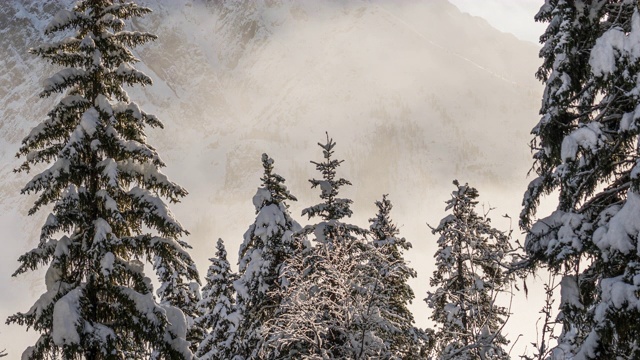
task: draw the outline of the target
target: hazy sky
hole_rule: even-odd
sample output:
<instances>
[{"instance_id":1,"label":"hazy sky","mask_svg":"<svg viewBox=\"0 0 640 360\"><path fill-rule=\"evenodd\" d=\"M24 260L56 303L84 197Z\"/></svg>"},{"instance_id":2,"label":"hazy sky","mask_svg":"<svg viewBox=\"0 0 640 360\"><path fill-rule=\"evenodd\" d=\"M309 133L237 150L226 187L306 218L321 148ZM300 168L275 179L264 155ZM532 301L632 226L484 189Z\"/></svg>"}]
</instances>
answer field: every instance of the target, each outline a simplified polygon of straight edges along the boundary
<instances>
[{"instance_id":1,"label":"hazy sky","mask_svg":"<svg viewBox=\"0 0 640 360\"><path fill-rule=\"evenodd\" d=\"M539 37L545 29L545 24L537 23L533 19L535 15L544 1L540 0L448 0L463 11L475 16L481 17L485 19L494 27L504 32L508 32L513 34L520 39L537 43Z\"/></svg>"}]
</instances>

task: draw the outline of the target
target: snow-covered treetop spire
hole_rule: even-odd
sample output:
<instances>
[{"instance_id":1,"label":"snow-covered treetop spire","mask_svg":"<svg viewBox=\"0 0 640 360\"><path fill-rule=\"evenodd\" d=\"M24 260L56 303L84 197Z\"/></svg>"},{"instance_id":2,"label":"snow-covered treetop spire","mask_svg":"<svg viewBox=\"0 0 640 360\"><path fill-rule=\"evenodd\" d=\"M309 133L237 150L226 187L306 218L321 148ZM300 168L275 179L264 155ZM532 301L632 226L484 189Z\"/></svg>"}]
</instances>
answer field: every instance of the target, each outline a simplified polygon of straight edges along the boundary
<instances>
[{"instance_id":1,"label":"snow-covered treetop spire","mask_svg":"<svg viewBox=\"0 0 640 360\"><path fill-rule=\"evenodd\" d=\"M391 222L390 216L390 212L392 208L392 205L390 201L387 197L388 195L384 193L382 200L374 202L377 208L378 208L378 212L375 218L369 219L371 233L375 238L379 239L383 239L390 235L395 236L398 232L397 226Z\"/></svg>"},{"instance_id":2,"label":"snow-covered treetop spire","mask_svg":"<svg viewBox=\"0 0 640 360\"><path fill-rule=\"evenodd\" d=\"M296 197L292 195L284 184L286 180L278 174L273 172L274 166L274 160L265 153L262 156L262 165L264 169L264 173L261 178L262 184L262 188L258 192L254 198L254 204L256 208L256 213L258 213L262 207L271 204L283 203L287 209L286 200L297 201Z\"/></svg>"},{"instance_id":3,"label":"snow-covered treetop spire","mask_svg":"<svg viewBox=\"0 0 640 360\"><path fill-rule=\"evenodd\" d=\"M75 29L77 33L72 37L67 37L60 41L33 48L30 52L48 60L53 64L68 67L46 80L41 96L47 96L75 86L83 78L91 77L97 80L92 87L81 87L77 89L87 99L96 100L100 96L113 97L121 101L128 101L128 97L121 85L151 85L151 79L143 73L135 69L130 65L139 61L129 49L156 39L155 35L149 33L124 31L125 19L139 17L151 12L150 8L142 7L132 2L124 2L108 0L92 1L79 1L72 11L61 10L45 29L45 34L50 34ZM153 119L149 119L153 125L160 125Z\"/></svg>"},{"instance_id":4,"label":"snow-covered treetop spire","mask_svg":"<svg viewBox=\"0 0 640 360\"><path fill-rule=\"evenodd\" d=\"M307 215L309 218L319 216L326 220L338 220L344 217L350 217L352 213L350 206L353 200L338 198L339 188L345 185L353 185L349 181L343 178L336 178L336 170L344 160L337 160L332 158L336 143L326 133L327 140L325 144L317 143L323 150L324 162L311 162L322 175L322 180L313 179L309 180L313 188L320 187L321 191L320 198L325 202L320 204L307 208L302 211L302 215Z\"/></svg>"},{"instance_id":5,"label":"snow-covered treetop spire","mask_svg":"<svg viewBox=\"0 0 640 360\"><path fill-rule=\"evenodd\" d=\"M287 254L290 249L284 250L292 245L291 231L299 228L299 224L290 217L286 200L297 201L296 197L292 195L284 184L286 180L281 176L273 172L274 168L274 160L266 154L262 154L262 163L264 170L263 176L261 177L262 187L258 188L253 200L257 215L256 220L248 229L244 235L244 240L239 249L239 270L242 275L248 263L252 261L252 252L258 249L263 256L269 253L283 251ZM278 264L267 264L267 267L274 267ZM265 275L273 271L266 271L260 275ZM257 257L253 261L258 261ZM272 274L277 278L277 274Z\"/></svg>"},{"instance_id":6,"label":"snow-covered treetop spire","mask_svg":"<svg viewBox=\"0 0 640 360\"><path fill-rule=\"evenodd\" d=\"M478 204L477 197L479 196L478 191L474 188L467 185L469 184L462 185L461 186L457 179L452 182L458 188L452 192L450 199L446 201L447 207L446 205L445 211L454 208L454 211L466 211L473 212L473 208Z\"/></svg>"},{"instance_id":7,"label":"snow-covered treetop spire","mask_svg":"<svg viewBox=\"0 0 640 360\"><path fill-rule=\"evenodd\" d=\"M216 255L215 253L216 258L215 259L211 259L209 260L213 263L221 262L219 263L228 263L227 258L227 253L226 249L224 245L224 241L220 238L219 238L216 243Z\"/></svg>"},{"instance_id":8,"label":"snow-covered treetop spire","mask_svg":"<svg viewBox=\"0 0 640 360\"><path fill-rule=\"evenodd\" d=\"M216 245L216 250L215 257L208 259L211 263L207 271L206 282L202 289L202 299L198 305L202 315L197 321L206 329L211 329L215 327L217 321L222 320L213 316L216 309L216 304L223 297L225 297L224 301L227 301L229 305L227 310L232 309L235 297L232 282L236 275L232 273L230 265L227 259L227 253L223 239L218 239Z\"/></svg>"},{"instance_id":9,"label":"snow-covered treetop spire","mask_svg":"<svg viewBox=\"0 0 640 360\"><path fill-rule=\"evenodd\" d=\"M374 242L374 245L379 248L386 245L397 246L405 250L411 248L411 244L403 238L398 238L399 231L397 225L392 220L390 214L393 206L386 193L382 199L375 202L378 211L375 218L369 219L370 225L370 233Z\"/></svg>"}]
</instances>

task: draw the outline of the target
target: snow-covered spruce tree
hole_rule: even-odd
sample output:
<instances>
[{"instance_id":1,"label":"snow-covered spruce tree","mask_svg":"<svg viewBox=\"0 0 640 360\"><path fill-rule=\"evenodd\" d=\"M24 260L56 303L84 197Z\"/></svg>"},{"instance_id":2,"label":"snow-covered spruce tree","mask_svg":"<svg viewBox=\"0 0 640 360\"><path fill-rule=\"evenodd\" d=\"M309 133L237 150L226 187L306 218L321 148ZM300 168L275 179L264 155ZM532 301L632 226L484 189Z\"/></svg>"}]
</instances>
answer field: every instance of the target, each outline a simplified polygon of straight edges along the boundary
<instances>
[{"instance_id":1,"label":"snow-covered spruce tree","mask_svg":"<svg viewBox=\"0 0 640 360\"><path fill-rule=\"evenodd\" d=\"M534 171L538 175L530 184L524 196L521 227L529 232L524 245L531 268L546 267L553 273L564 277L561 282L560 316L564 328L552 356L557 359L573 358L578 359L640 358L640 316L639 282L640 264L638 236L640 231L640 171L638 145L640 110L640 15L638 1L612 1L580 2L546 1L535 19L550 24L541 38L543 63L536 76L545 84L540 120L533 130ZM559 195L556 210L535 219L536 208L542 196L556 191Z\"/></svg>"},{"instance_id":2,"label":"snow-covered spruce tree","mask_svg":"<svg viewBox=\"0 0 640 360\"><path fill-rule=\"evenodd\" d=\"M219 239L216 246L216 257L210 259L211 263L206 278L206 283L202 289L202 299L198 306L202 316L196 319L195 323L207 332L195 355L202 360L227 360L233 357L232 344L239 321L239 315L236 309L233 283L236 279L236 275L231 271L223 241Z\"/></svg>"},{"instance_id":3,"label":"snow-covered spruce tree","mask_svg":"<svg viewBox=\"0 0 640 360\"><path fill-rule=\"evenodd\" d=\"M239 357L246 359L256 358L264 338L261 333L263 324L274 316L274 312L281 300L277 292L270 292L271 288L279 286L280 269L284 261L291 256L299 246L294 243L293 233L302 230L300 226L290 215L287 202L297 200L286 188L284 178L273 172L274 161L266 154L262 154L262 163L265 172L261 178L262 184L253 198L257 216L254 222L244 234L244 240L240 247L239 256L239 278L234 285L237 291L238 310L242 317L235 339L234 350Z\"/></svg>"},{"instance_id":4,"label":"snow-covered spruce tree","mask_svg":"<svg viewBox=\"0 0 640 360\"><path fill-rule=\"evenodd\" d=\"M312 188L320 187L323 202L302 210L309 218L320 217L322 221L305 227L297 236L304 237L313 235L316 244L303 249L287 260L282 271L283 287L274 290L282 300L274 318L265 324L265 342L261 350L264 358L283 359L361 359L381 357L385 347L384 341L373 332L375 319L380 314L373 306L374 281L376 274L368 259L376 250L364 237L367 231L354 225L343 223L341 219L351 216L350 199L338 198L339 188L352 183L342 178L336 178L336 169L343 162L332 158L336 143L327 135L327 144L319 144L323 150L324 162L312 162L323 175L323 180L311 179Z\"/></svg>"},{"instance_id":5,"label":"snow-covered spruce tree","mask_svg":"<svg viewBox=\"0 0 640 360\"><path fill-rule=\"evenodd\" d=\"M200 300L200 287L197 281L189 281L187 276L192 270L195 271L195 264L185 264L170 257L157 255L155 257L153 265L161 285L157 290L157 294L161 304L176 307L182 310L187 323L187 328L186 339L190 344L190 348L194 353L205 336L205 329L194 321L201 315L199 311L198 304ZM187 270L186 266L193 267Z\"/></svg>"},{"instance_id":6,"label":"snow-covered spruce tree","mask_svg":"<svg viewBox=\"0 0 640 360\"><path fill-rule=\"evenodd\" d=\"M415 296L407 281L417 276L416 272L409 266L404 258L403 252L411 249L411 243L399 236L399 230L392 220L390 213L393 206L385 194L381 200L374 203L378 209L376 217L369 219L370 225L370 232L373 244L378 251L377 253L371 253L370 264L377 273L375 280L380 283L374 285L375 290L372 295L376 298L376 305L380 312L380 319L377 325L379 334L389 346L388 351L391 359L416 359L425 357L421 354L426 342L425 333L414 326L414 318L407 306L411 303Z\"/></svg>"},{"instance_id":7,"label":"snow-covered spruce tree","mask_svg":"<svg viewBox=\"0 0 640 360\"><path fill-rule=\"evenodd\" d=\"M509 359L508 352L503 348L508 342L500 332L508 314L507 309L495 303L497 296L505 292L508 280L500 266L510 249L509 238L504 232L491 228L490 219L475 212L478 194L476 189L467 185L460 185L457 180L453 182L456 188L445 209L451 211L432 232L439 235L438 248L435 255L437 267L429 283L435 290L429 293L425 300L433 312L431 318L436 324L434 331L434 347L433 352L437 359Z\"/></svg>"},{"instance_id":8,"label":"snow-covered spruce tree","mask_svg":"<svg viewBox=\"0 0 640 360\"><path fill-rule=\"evenodd\" d=\"M322 180L312 179L309 180L312 189L319 187L321 191L320 198L323 202L302 210L302 216L307 215L309 219L316 217L320 217L323 221L317 224L306 226L303 233L309 234L320 228L325 235L330 235L330 230L340 227L344 227L348 232L362 235L366 234L366 231L356 226L345 224L339 221L345 217L351 217L352 213L350 206L353 200L342 198L338 198L339 190L342 186L348 185L352 185L351 182L343 178L336 178L336 170L344 160L340 160L332 159L336 143L326 133L327 141L325 144L317 143L323 150L324 161L319 163L312 161L311 162L322 175ZM336 238L328 236L320 237L315 238L322 243L331 242Z\"/></svg>"},{"instance_id":9,"label":"snow-covered spruce tree","mask_svg":"<svg viewBox=\"0 0 640 360\"><path fill-rule=\"evenodd\" d=\"M349 238L353 235L340 232L345 229L338 227L333 232L337 237L332 245L316 243L314 247L298 253L284 262L282 278L291 282L286 286L274 290L282 299L275 317L266 322L264 334L266 338L261 351L261 358L268 359L362 359L391 358L384 341L375 331L382 320L377 305L378 298L374 296L375 287L370 283L375 277L375 270L368 264L369 255L364 244Z\"/></svg>"},{"instance_id":10,"label":"snow-covered spruce tree","mask_svg":"<svg viewBox=\"0 0 640 360\"><path fill-rule=\"evenodd\" d=\"M24 140L18 154L26 159L17 171L28 172L34 165L49 164L47 168L27 183L21 192L39 194L29 215L51 204L53 209L42 228L38 246L20 257L20 265L14 276L46 266L46 291L26 313L18 313L8 318L7 323L19 323L40 332L40 339L23 353L23 359L65 359L148 358L184 359L193 357L187 342L184 316L178 308L157 304L153 297L151 281L144 275L142 261L159 256L167 263L179 263L187 270L186 277L195 280L198 274L186 249L188 245L178 237L187 233L173 216L161 196L175 203L188 192L171 181L158 170L165 165L152 147L145 142L144 126L161 127L161 122L154 116L144 112L128 98L123 85L150 85L152 79L132 67L137 60L128 49L155 39L154 34L124 31L125 20L147 14L150 10L130 2L103 0L81 1L71 11L60 11L45 30L46 35L73 31L72 36L34 48L31 52L64 68L45 81L41 97L64 93L45 121L35 127Z\"/></svg>"}]
</instances>

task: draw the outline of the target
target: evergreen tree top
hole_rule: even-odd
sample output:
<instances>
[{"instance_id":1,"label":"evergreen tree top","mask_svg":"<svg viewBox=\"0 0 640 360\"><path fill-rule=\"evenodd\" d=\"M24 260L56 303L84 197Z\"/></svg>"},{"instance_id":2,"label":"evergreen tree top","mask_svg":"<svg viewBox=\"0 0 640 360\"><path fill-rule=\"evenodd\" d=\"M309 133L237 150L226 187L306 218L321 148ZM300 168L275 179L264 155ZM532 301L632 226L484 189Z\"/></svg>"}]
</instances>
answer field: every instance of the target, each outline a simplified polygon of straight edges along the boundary
<instances>
[{"instance_id":1,"label":"evergreen tree top","mask_svg":"<svg viewBox=\"0 0 640 360\"><path fill-rule=\"evenodd\" d=\"M352 214L350 207L352 200L348 199L338 198L339 190L342 186L353 184L344 178L336 178L336 170L344 160L337 160L332 158L334 151L335 143L331 137L326 133L327 140L325 144L317 143L323 150L324 161L320 162L310 161L322 175L322 180L313 179L309 180L312 188L320 187L321 192L320 197L324 202L302 210L302 215L307 215L309 218L319 216L325 220L339 220L345 217L350 217Z\"/></svg>"},{"instance_id":2,"label":"evergreen tree top","mask_svg":"<svg viewBox=\"0 0 640 360\"><path fill-rule=\"evenodd\" d=\"M454 179L453 184L458 188L451 193L451 199L446 201L447 205L444 211L454 208L462 208L466 209L475 207L478 203L477 198L479 196L478 191L474 188L469 186L467 182L465 185L460 185L459 181Z\"/></svg>"},{"instance_id":3,"label":"evergreen tree top","mask_svg":"<svg viewBox=\"0 0 640 360\"><path fill-rule=\"evenodd\" d=\"M216 243L216 255L215 253L216 258L214 260L213 258L209 259L211 262L215 262L228 263L227 258L227 253L226 248L225 248L223 239L219 238Z\"/></svg>"},{"instance_id":4,"label":"evergreen tree top","mask_svg":"<svg viewBox=\"0 0 640 360\"><path fill-rule=\"evenodd\" d=\"M370 225L370 234L372 235L374 246L379 247L389 245L398 246L403 249L406 250L412 247L411 243L402 238L398 238L399 230L396 224L392 221L390 213L393 207L392 203L388 198L388 194L384 194L381 200L376 201L375 204L378 209L378 212L375 218L369 219Z\"/></svg>"},{"instance_id":5,"label":"evergreen tree top","mask_svg":"<svg viewBox=\"0 0 640 360\"><path fill-rule=\"evenodd\" d=\"M235 276L231 271L230 263L227 259L227 252L223 240L219 238L216 244L216 250L215 257L209 259L210 263L211 263L207 271L206 282L202 289L202 302L215 302L217 296L222 292L232 291L232 287L231 283ZM201 311L205 312L212 309L201 306ZM231 292L226 294L230 296Z\"/></svg>"},{"instance_id":6,"label":"evergreen tree top","mask_svg":"<svg viewBox=\"0 0 640 360\"><path fill-rule=\"evenodd\" d=\"M379 234L378 238L383 238L387 236L394 236L399 233L398 229L391 221L390 216L390 212L393 206L390 200L387 198L388 194L384 194L381 200L375 202L376 207L378 208L378 212L375 218L369 219L371 232Z\"/></svg>"},{"instance_id":7,"label":"evergreen tree top","mask_svg":"<svg viewBox=\"0 0 640 360\"><path fill-rule=\"evenodd\" d=\"M119 84L123 83L130 85L138 84L151 85L151 79L129 65L139 61L128 49L156 39L156 36L150 33L124 30L125 22L122 20L143 16L152 10L130 2L85 0L77 3L73 10L60 10L44 31L46 35L75 29L75 35L31 49L30 52L39 56L54 64L66 67L45 82L45 87L41 94L42 98L78 84L82 78L91 77L97 80L91 88L80 88L78 92L72 90L71 95L80 95L92 102L96 101L102 95L108 98L112 96L121 101L128 102L128 96ZM150 124L161 125L153 119L149 119ZM97 109L100 110L100 104L96 103Z\"/></svg>"},{"instance_id":8,"label":"evergreen tree top","mask_svg":"<svg viewBox=\"0 0 640 360\"><path fill-rule=\"evenodd\" d=\"M232 282L235 278L235 274L232 273L229 261L227 259L227 253L223 240L219 238L216 244L216 250L215 257L209 259L210 263L207 273L205 283L202 289L202 299L199 304L200 310L204 316L213 309L213 305L220 294L224 293L233 304L233 289ZM206 328L212 325L207 323Z\"/></svg>"},{"instance_id":9,"label":"evergreen tree top","mask_svg":"<svg viewBox=\"0 0 640 360\"><path fill-rule=\"evenodd\" d=\"M291 244L291 238L289 233L298 229L299 225L290 216L286 200L297 201L296 197L292 195L284 184L286 180L281 176L273 172L274 160L266 154L262 154L262 163L264 170L263 176L261 177L262 187L258 188L252 200L256 210L257 217L244 234L244 238L239 250L239 269L242 274L247 264L252 260L252 252L256 249L262 253L252 261L260 263L259 259L270 253L282 251Z\"/></svg>"},{"instance_id":10,"label":"evergreen tree top","mask_svg":"<svg viewBox=\"0 0 640 360\"><path fill-rule=\"evenodd\" d=\"M283 204L287 208L286 200L297 201L296 197L292 195L284 184L286 180L278 174L273 172L274 166L274 160L265 153L262 156L262 164L264 171L262 178L261 176L262 187L257 193L253 200L256 208L256 214L265 206L271 204Z\"/></svg>"}]
</instances>

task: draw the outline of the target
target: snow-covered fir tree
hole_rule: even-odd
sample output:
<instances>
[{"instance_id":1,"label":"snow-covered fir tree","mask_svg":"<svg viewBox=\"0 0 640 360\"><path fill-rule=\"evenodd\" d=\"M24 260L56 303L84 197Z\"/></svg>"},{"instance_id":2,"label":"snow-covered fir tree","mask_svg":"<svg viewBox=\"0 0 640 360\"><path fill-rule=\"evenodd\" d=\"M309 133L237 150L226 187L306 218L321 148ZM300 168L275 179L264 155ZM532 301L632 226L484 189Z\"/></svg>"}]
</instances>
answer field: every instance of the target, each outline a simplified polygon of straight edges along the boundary
<instances>
[{"instance_id":1,"label":"snow-covered fir tree","mask_svg":"<svg viewBox=\"0 0 640 360\"><path fill-rule=\"evenodd\" d=\"M333 231L337 237L331 245L318 243L314 246L296 254L285 262L282 277L291 283L287 286L275 290L282 300L275 317L265 323L265 341L261 350L261 357L267 359L364 359L387 358L385 339L381 338L376 332L378 324L382 321L375 292L376 289L371 280L375 278L375 269L370 266L368 260L370 255L367 250L376 251L365 243L353 239L351 234L339 233L339 228Z\"/></svg>"},{"instance_id":2,"label":"snow-covered fir tree","mask_svg":"<svg viewBox=\"0 0 640 360\"><path fill-rule=\"evenodd\" d=\"M385 347L384 341L374 331L380 312L375 308L374 287L375 270L368 259L376 249L364 239L367 231L356 226L340 221L345 217L351 216L351 200L338 197L340 187L352 184L345 179L336 177L336 169L343 162L332 158L336 143L327 134L327 143L318 145L323 149L324 162L312 162L322 174L322 180L311 179L312 188L320 187L322 203L304 209L302 213L310 218L319 217L322 221L307 226L296 235L302 237L313 236L314 246L308 245L285 262L282 272L283 286L275 291L282 300L274 318L266 323L265 330L266 340L261 350L264 357L276 359L363 359L381 357Z\"/></svg>"},{"instance_id":3,"label":"snow-covered fir tree","mask_svg":"<svg viewBox=\"0 0 640 360\"><path fill-rule=\"evenodd\" d=\"M426 334L414 326L414 317L408 307L415 297L413 291L407 282L410 278L414 278L418 275L406 262L403 252L411 249L411 243L404 238L399 236L399 230L392 220L390 213L393 206L385 194L382 199L374 204L378 209L377 216L369 220L371 238L374 246L379 252L371 252L370 264L377 273L376 277L371 279L379 283L374 284L375 290L372 295L376 298L375 306L380 310L380 318L377 324L379 335L388 345L388 354L387 359L416 359L424 357L423 350L426 344Z\"/></svg>"},{"instance_id":4,"label":"snow-covered fir tree","mask_svg":"<svg viewBox=\"0 0 640 360\"><path fill-rule=\"evenodd\" d=\"M489 217L477 215L476 209L478 193L475 188L454 181L455 189L445 209L451 213L444 217L436 228L432 229L434 234L438 234L438 249L435 254L436 268L429 283L434 289L425 300L432 311L431 319L436 323L433 336L433 353L437 359L457 359L461 360L482 359L509 359L508 353L504 348L508 342L501 331L508 315L507 309L496 304L496 298L505 292L508 280L501 268L505 255L510 251L509 236L491 226Z\"/></svg>"},{"instance_id":5,"label":"snow-covered fir tree","mask_svg":"<svg viewBox=\"0 0 640 360\"><path fill-rule=\"evenodd\" d=\"M222 239L218 239L216 247L217 251L215 257L210 259L211 263L207 272L206 283L202 289L202 298L198 305L201 316L195 320L195 324L206 331L205 337L199 346L196 355L201 360L227 360L233 357L232 345L239 322L240 316L236 310L235 295L233 284L237 277L231 270L227 257L227 253Z\"/></svg>"},{"instance_id":6,"label":"snow-covered fir tree","mask_svg":"<svg viewBox=\"0 0 640 360\"><path fill-rule=\"evenodd\" d=\"M295 242L294 233L302 229L290 215L287 202L297 200L286 188L284 178L273 172L274 162L267 154L262 154L262 163L264 172L261 178L262 184L253 198L257 216L254 222L244 234L244 240L240 247L239 256L239 278L234 285L237 291L237 308L242 317L235 339L234 349L238 358L255 359L264 339L261 333L263 324L274 316L274 312L281 300L277 292L269 291L274 287L279 287L280 268L285 260L292 256L298 246Z\"/></svg>"},{"instance_id":7,"label":"snow-covered fir tree","mask_svg":"<svg viewBox=\"0 0 640 360\"><path fill-rule=\"evenodd\" d=\"M187 329L186 340L189 341L192 352L195 352L205 336L205 330L198 324L193 321L201 315L199 311L198 304L200 300L200 286L198 282L194 281L189 281L187 275L192 269L185 268L185 264L181 262L175 262L172 258L164 256L156 256L153 265L161 285L156 292L161 304L173 306L181 309L185 316L187 324ZM191 265L195 271L195 266Z\"/></svg>"},{"instance_id":8,"label":"snow-covered fir tree","mask_svg":"<svg viewBox=\"0 0 640 360\"><path fill-rule=\"evenodd\" d=\"M540 121L533 129L534 172L538 175L530 184L524 196L521 225L528 233L524 246L528 256L528 269L545 266L553 273L564 277L561 281L560 316L564 328L551 357L557 359L594 359L639 358L640 318L640 258L638 254L640 226L640 160L638 142L640 111L640 6L637 1L546 1L535 18L549 24L541 38L543 63L536 75L545 85ZM558 194L557 206L553 212L535 218L537 206L543 196L551 193Z\"/></svg>"},{"instance_id":9,"label":"snow-covered fir tree","mask_svg":"<svg viewBox=\"0 0 640 360\"><path fill-rule=\"evenodd\" d=\"M303 232L309 234L319 229L326 235L333 229L338 227L353 228L347 231L357 234L365 234L366 231L356 226L340 223L339 221L346 217L351 217L352 213L350 207L352 200L344 198L338 198L339 189L346 185L352 185L351 182L343 178L336 178L336 170L344 160L333 159L332 157L336 143L326 133L327 140L325 144L317 143L323 150L324 161L320 162L310 161L322 175L322 179L309 179L312 189L319 187L321 191L320 198L322 202L307 208L302 211L302 216L307 215L309 219L316 217L321 218L323 221L317 224L306 226ZM316 239L324 244L325 240L334 241L333 237L323 236L316 236Z\"/></svg>"},{"instance_id":10,"label":"snow-covered fir tree","mask_svg":"<svg viewBox=\"0 0 640 360\"><path fill-rule=\"evenodd\" d=\"M151 260L158 255L166 263L180 264L186 278L197 281L198 275L192 260L186 250L189 246L179 238L187 232L174 217L162 198L175 202L187 194L183 188L167 179L159 170L164 164L153 147L147 144L144 128L163 126L156 117L146 113L130 100L123 86L150 85L151 79L131 65L138 61L129 49L155 39L151 33L124 31L126 20L145 15L151 11L132 2L105 0L79 0L72 10L59 11L44 32L62 39L33 48L32 53L63 68L45 81L41 97L63 94L43 122L36 126L24 140L18 154L26 159L17 171L28 172L34 167L48 166L27 183L21 192L39 194L29 214L51 207L51 212L42 228L39 245L19 258L20 265L14 276L46 266L46 290L28 311L10 316L6 322L24 325L40 333L40 339L23 353L22 359L103 359L110 358L191 359L192 355L186 338L186 322L183 313L173 306L159 304L154 300L151 282L144 274L142 260Z\"/></svg>"}]
</instances>

